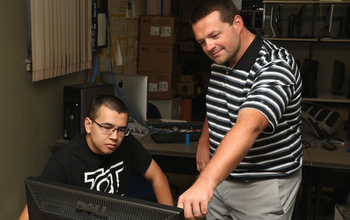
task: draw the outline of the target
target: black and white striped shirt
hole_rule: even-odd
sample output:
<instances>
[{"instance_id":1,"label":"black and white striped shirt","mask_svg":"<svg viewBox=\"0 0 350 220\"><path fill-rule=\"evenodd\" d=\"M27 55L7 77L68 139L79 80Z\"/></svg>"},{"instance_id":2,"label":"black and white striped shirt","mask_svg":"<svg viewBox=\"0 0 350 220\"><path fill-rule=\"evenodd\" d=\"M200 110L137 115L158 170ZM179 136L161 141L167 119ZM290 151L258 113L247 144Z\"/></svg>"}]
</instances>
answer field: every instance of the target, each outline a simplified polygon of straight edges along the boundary
<instances>
[{"instance_id":1,"label":"black and white striped shirt","mask_svg":"<svg viewBox=\"0 0 350 220\"><path fill-rule=\"evenodd\" d=\"M256 109L266 116L270 125L261 133L247 155L234 171L230 174L229 178L245 180L264 179L286 176L298 170L302 165L302 150L300 126L301 122L301 112L300 108L302 84L299 69L292 55L285 49L277 46L257 35L255 39L237 64L233 68L226 65L219 65L213 62L208 90L206 98L207 116L209 125L210 143L210 152L212 156L226 134L235 124L239 110L246 108ZM232 147L236 147L233 141Z\"/></svg>"}]
</instances>

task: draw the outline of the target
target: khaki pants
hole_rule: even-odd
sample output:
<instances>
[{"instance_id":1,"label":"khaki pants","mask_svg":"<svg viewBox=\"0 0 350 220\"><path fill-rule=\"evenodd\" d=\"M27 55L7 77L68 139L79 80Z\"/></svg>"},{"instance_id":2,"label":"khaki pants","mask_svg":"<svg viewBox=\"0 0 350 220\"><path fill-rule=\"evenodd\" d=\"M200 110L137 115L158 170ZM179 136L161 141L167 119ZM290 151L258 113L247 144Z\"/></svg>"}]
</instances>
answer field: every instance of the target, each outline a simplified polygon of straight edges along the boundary
<instances>
[{"instance_id":1,"label":"khaki pants","mask_svg":"<svg viewBox=\"0 0 350 220\"><path fill-rule=\"evenodd\" d=\"M291 219L295 202L300 185L301 179L301 168L298 171L287 177L266 180L252 181L247 182L232 180L226 180L216 187L213 198L209 204L209 212L206 217L206 220L222 219L239 220L287 220Z\"/></svg>"}]
</instances>

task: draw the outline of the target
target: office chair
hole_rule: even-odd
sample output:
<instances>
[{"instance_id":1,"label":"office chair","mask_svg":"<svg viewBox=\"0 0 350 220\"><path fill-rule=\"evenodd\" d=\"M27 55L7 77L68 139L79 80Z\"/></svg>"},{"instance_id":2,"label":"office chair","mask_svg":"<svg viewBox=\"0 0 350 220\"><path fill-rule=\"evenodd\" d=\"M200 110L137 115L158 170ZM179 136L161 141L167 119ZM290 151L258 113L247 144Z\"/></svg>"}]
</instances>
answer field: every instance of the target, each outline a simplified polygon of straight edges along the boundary
<instances>
[{"instance_id":1,"label":"office chair","mask_svg":"<svg viewBox=\"0 0 350 220\"><path fill-rule=\"evenodd\" d=\"M154 104L150 103L148 103L147 110L147 118L150 119L160 119L162 118L161 114L159 110Z\"/></svg>"},{"instance_id":2,"label":"office chair","mask_svg":"<svg viewBox=\"0 0 350 220\"><path fill-rule=\"evenodd\" d=\"M128 183L128 189L126 195L126 196L130 197L144 200L153 202L157 202L156 197L152 187L151 183L147 181L144 177L131 173L130 172Z\"/></svg>"}]
</instances>

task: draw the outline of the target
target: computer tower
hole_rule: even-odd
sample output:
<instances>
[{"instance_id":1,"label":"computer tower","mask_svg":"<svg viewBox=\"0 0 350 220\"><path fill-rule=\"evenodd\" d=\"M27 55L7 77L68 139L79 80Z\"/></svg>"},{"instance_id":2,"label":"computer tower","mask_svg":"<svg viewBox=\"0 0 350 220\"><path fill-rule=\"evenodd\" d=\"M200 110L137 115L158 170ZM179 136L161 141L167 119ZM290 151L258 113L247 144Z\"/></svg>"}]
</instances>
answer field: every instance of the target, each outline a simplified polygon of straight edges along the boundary
<instances>
[{"instance_id":1,"label":"computer tower","mask_svg":"<svg viewBox=\"0 0 350 220\"><path fill-rule=\"evenodd\" d=\"M89 106L93 99L101 95L109 94L110 95L114 95L114 84L94 83L85 83L81 84L70 85L64 86L64 119L63 138L69 140L78 135L85 132L84 121L88 111Z\"/></svg>"}]
</instances>

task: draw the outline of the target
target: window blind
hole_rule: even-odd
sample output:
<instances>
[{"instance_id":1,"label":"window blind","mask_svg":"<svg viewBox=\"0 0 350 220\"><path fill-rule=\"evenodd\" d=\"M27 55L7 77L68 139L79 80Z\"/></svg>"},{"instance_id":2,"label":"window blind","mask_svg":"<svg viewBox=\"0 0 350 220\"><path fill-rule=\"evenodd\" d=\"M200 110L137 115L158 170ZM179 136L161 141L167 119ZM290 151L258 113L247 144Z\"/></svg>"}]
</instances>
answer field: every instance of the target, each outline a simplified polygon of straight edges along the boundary
<instances>
[{"instance_id":1,"label":"window blind","mask_svg":"<svg viewBox=\"0 0 350 220\"><path fill-rule=\"evenodd\" d=\"M85 0L29 0L28 7L30 11L29 15L30 21L30 35L31 39L29 42L29 57L32 63L32 81L34 82L61 76L91 68L92 53L91 48L91 28L92 20L91 1Z\"/></svg>"}]
</instances>

